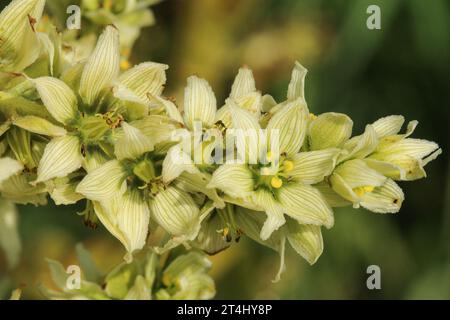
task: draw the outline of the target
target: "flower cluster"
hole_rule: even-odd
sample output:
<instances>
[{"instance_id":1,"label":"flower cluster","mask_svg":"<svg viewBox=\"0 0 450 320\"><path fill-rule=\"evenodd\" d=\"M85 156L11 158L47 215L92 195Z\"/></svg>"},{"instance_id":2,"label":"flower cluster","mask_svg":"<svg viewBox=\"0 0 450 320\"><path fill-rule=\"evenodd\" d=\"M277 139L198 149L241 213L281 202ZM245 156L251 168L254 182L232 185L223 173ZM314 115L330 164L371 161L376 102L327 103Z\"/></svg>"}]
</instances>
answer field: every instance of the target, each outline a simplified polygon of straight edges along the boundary
<instances>
[{"instance_id":1,"label":"flower cluster","mask_svg":"<svg viewBox=\"0 0 450 320\"><path fill-rule=\"evenodd\" d=\"M122 299L131 300L187 300L210 299L215 296L215 287L214 282L207 272L211 267L211 262L203 255L197 252L191 252L177 257L168 263L166 257L159 257L155 253L147 252L142 258L136 259L131 263L122 263L115 267L106 275L97 268L88 251L79 244L76 248L78 262L85 279L73 278L68 274L62 264L56 261L48 259L48 263L53 281L59 290L55 291L40 285L40 290L48 299L58 299L83 300L87 299L98 300Z\"/></svg>"},{"instance_id":2,"label":"flower cluster","mask_svg":"<svg viewBox=\"0 0 450 320\"><path fill-rule=\"evenodd\" d=\"M332 228L334 223L332 207L351 205L380 213L394 213L400 210L405 195L394 180L413 180L425 177L424 166L441 152L437 143L410 138L418 122L413 121L408 124L406 133L400 134L404 120L403 116L389 116L367 125L364 134L353 136L351 118L338 113L311 114L305 99L304 84L307 70L297 62L294 66L285 101L277 102L269 95L263 95L256 88L252 71L246 67L239 70L225 104L219 108L214 92L206 80L193 76L188 78L182 106L163 96L167 65L153 62L142 63L124 72L120 71L121 58L118 28L113 25L106 26L90 55L79 61L63 54L63 39L56 31L40 32L38 27L44 0L15 0L0 15L0 192L2 197L16 203L46 205L48 194L58 206L85 201L84 217L87 224L95 226L98 221L125 246L127 264L121 265L116 272L137 268L133 255L144 248L149 234L161 227L170 237L168 241L152 249L157 255L181 245L211 254L218 253L245 236L279 252L282 260L277 280L284 268L285 241L311 264L316 262L323 250L321 227ZM152 272L143 267L135 274L133 286L120 287L119 293L106 291L92 283L84 296L122 298L135 295L143 286L152 287ZM180 274L175 261L166 270L164 284L168 287ZM158 290L156 297L187 297L179 287ZM188 259L202 275L206 267L198 253L191 253L181 259ZM212 160L219 155L229 155L229 141L235 141L230 161L222 163ZM209 280L200 275L192 281L205 284L210 289L199 295L209 297L213 292ZM156 255L150 254L145 263L153 263Z\"/></svg>"}]
</instances>

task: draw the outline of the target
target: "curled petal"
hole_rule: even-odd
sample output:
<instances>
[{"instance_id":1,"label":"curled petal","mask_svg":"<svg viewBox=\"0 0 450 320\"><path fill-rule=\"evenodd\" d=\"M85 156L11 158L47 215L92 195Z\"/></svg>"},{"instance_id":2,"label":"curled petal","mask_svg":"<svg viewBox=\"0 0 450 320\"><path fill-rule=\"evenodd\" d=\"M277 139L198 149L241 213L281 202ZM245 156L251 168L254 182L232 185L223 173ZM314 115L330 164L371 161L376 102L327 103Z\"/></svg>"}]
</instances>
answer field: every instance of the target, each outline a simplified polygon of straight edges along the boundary
<instances>
[{"instance_id":1,"label":"curled petal","mask_svg":"<svg viewBox=\"0 0 450 320\"><path fill-rule=\"evenodd\" d=\"M208 186L210 188L216 188L221 190L233 197L242 198L251 194L254 189L254 183L252 178L252 174L246 165L224 164L217 169L213 174L212 178Z\"/></svg>"},{"instance_id":2,"label":"curled petal","mask_svg":"<svg viewBox=\"0 0 450 320\"><path fill-rule=\"evenodd\" d=\"M366 194L362 197L361 206L373 212L380 213L395 213L399 211L404 200L404 195L402 190L395 182L389 179L381 186L376 188L371 192Z\"/></svg>"},{"instance_id":3,"label":"curled petal","mask_svg":"<svg viewBox=\"0 0 450 320\"><path fill-rule=\"evenodd\" d=\"M300 225L297 221L289 220L287 224L288 226L287 240L296 252L300 255L312 265L318 260L323 251L323 240L320 226L301 224Z\"/></svg>"},{"instance_id":4,"label":"curled petal","mask_svg":"<svg viewBox=\"0 0 450 320\"><path fill-rule=\"evenodd\" d=\"M353 121L345 114L329 112L320 115L314 120L312 122L309 129L309 146L311 150L319 150L329 148L339 148L349 139L352 133Z\"/></svg>"},{"instance_id":5,"label":"curled petal","mask_svg":"<svg viewBox=\"0 0 450 320\"><path fill-rule=\"evenodd\" d=\"M303 152L297 154L292 158L293 166L293 170L288 172L288 175L292 177L297 181L307 184L314 184L322 181L325 177L330 175L334 169L336 164L337 158L340 152L340 149L329 148L331 149L326 149L317 151Z\"/></svg>"},{"instance_id":6,"label":"curled petal","mask_svg":"<svg viewBox=\"0 0 450 320\"><path fill-rule=\"evenodd\" d=\"M305 100L304 88L305 84L305 78L307 74L308 70L304 67L297 61L296 60L294 68L292 71L291 80L288 87L287 98L289 100L294 100L298 98Z\"/></svg>"},{"instance_id":7,"label":"curled petal","mask_svg":"<svg viewBox=\"0 0 450 320\"><path fill-rule=\"evenodd\" d=\"M13 122L13 124L21 128L34 133L50 136L52 137L63 136L66 134L66 130L64 128L57 126L53 124L47 120L42 118L29 115L31 116L27 116L16 118Z\"/></svg>"},{"instance_id":8,"label":"curled petal","mask_svg":"<svg viewBox=\"0 0 450 320\"><path fill-rule=\"evenodd\" d=\"M249 68L245 67L244 68L240 68L232 86L230 97L236 99L247 95L256 91L255 82L252 71Z\"/></svg>"},{"instance_id":9,"label":"curled petal","mask_svg":"<svg viewBox=\"0 0 450 320\"><path fill-rule=\"evenodd\" d=\"M153 144L150 138L145 135L138 129L124 122L122 124L123 131L123 135L115 144L115 148L114 152L118 160L127 159L134 159L145 153L153 150Z\"/></svg>"}]
</instances>

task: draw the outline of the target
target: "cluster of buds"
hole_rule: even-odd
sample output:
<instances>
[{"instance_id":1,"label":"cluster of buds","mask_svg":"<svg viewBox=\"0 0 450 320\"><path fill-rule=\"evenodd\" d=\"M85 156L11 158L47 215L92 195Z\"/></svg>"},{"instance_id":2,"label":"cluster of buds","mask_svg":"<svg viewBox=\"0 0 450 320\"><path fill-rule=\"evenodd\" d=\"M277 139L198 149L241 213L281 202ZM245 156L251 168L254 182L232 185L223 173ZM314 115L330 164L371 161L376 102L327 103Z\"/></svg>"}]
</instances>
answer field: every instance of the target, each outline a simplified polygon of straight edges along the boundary
<instances>
[{"instance_id":1,"label":"cluster of buds","mask_svg":"<svg viewBox=\"0 0 450 320\"><path fill-rule=\"evenodd\" d=\"M126 249L125 261L131 265L119 268L133 268L133 256L146 247L148 235L160 227L170 236L167 242L150 250L159 255L180 245L210 254L218 253L245 236L280 253L281 262L277 280L284 269L284 255L286 240L294 250L311 264L315 263L323 251L321 227L332 228L334 223L332 207L351 205L382 213L398 213L404 199L403 192L394 180L412 180L425 177L424 166L442 152L435 142L409 138L418 122L410 122L406 134L399 134L404 121L402 116L385 117L367 126L363 134L352 137L352 120L344 114L326 113L317 116L310 113L305 99L304 84L307 70L297 62L294 66L285 101L277 102L269 95L263 95L256 88L252 71L245 67L240 69L223 106L218 108L216 97L207 81L196 76L188 77L182 107L162 96L168 65L147 61L121 73L119 32L116 26L107 25L87 59L75 61L62 54L64 43L59 33L38 31L44 0L15 0L0 14L0 192L2 197L16 203L45 205L49 195L57 205L67 205L82 201L86 202L85 219L92 226L99 221ZM134 293L142 285L149 287L147 278L136 277ZM158 297L171 297L178 294L168 289L158 293ZM34 43L30 48L24 48L23 43ZM121 292L120 298L132 293ZM224 156L226 161L213 161Z\"/></svg>"},{"instance_id":2,"label":"cluster of buds","mask_svg":"<svg viewBox=\"0 0 450 320\"><path fill-rule=\"evenodd\" d=\"M58 290L54 290L40 285L39 289L44 296L50 299L65 300L109 300L113 299L128 300L188 300L211 299L215 294L215 285L213 279L206 273L211 267L211 262L203 255L198 252L191 252L181 255L170 261L165 256L161 257L151 252L145 252L141 258L136 259L131 263L122 263L115 267L106 275L99 270L86 249L79 244L76 248L79 267L72 264L73 271L70 275L60 262L48 259L48 263L53 281ZM80 278L82 273L84 279Z\"/></svg>"}]
</instances>

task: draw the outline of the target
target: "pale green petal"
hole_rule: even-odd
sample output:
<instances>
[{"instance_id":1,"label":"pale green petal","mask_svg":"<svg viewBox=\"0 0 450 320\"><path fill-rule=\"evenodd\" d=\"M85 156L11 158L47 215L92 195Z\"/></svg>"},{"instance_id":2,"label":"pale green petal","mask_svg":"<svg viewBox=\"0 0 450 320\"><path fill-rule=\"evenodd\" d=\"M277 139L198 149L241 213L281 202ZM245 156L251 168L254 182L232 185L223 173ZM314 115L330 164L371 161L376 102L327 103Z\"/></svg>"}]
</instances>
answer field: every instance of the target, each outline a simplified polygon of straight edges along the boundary
<instances>
[{"instance_id":1,"label":"pale green petal","mask_svg":"<svg viewBox=\"0 0 450 320\"><path fill-rule=\"evenodd\" d=\"M44 135L53 137L62 136L66 135L66 130L63 128L55 125L47 120L39 117L33 116L26 116L22 117L19 117L13 120L14 125L31 132Z\"/></svg>"},{"instance_id":2,"label":"pale green petal","mask_svg":"<svg viewBox=\"0 0 450 320\"><path fill-rule=\"evenodd\" d=\"M1 11L0 16L0 70L17 72L22 70L36 60L39 54L40 49L36 34L31 25L30 21L30 17L39 21L41 15L41 11L43 4L43 0L14 0Z\"/></svg>"},{"instance_id":3,"label":"pale green petal","mask_svg":"<svg viewBox=\"0 0 450 320\"><path fill-rule=\"evenodd\" d=\"M374 189L374 191L367 193L362 197L361 206L373 212L380 213L395 213L399 211L401 207L402 203L404 199L404 195L402 190L395 182L389 179L380 187Z\"/></svg>"},{"instance_id":4,"label":"pale green petal","mask_svg":"<svg viewBox=\"0 0 450 320\"><path fill-rule=\"evenodd\" d=\"M174 130L179 128L178 123L168 117L159 115L149 115L142 119L131 122L130 124L134 127L138 129L145 135L152 138L154 144L156 144L165 141L171 141L172 139Z\"/></svg>"},{"instance_id":5,"label":"pale green petal","mask_svg":"<svg viewBox=\"0 0 450 320\"><path fill-rule=\"evenodd\" d=\"M194 173L184 172L179 176L178 176L175 182L176 186L181 189L191 193L195 192L199 192L204 194L213 201L216 208L222 208L226 205L223 200L217 193L216 189L207 187L212 177L208 173L200 172Z\"/></svg>"},{"instance_id":6,"label":"pale green petal","mask_svg":"<svg viewBox=\"0 0 450 320\"><path fill-rule=\"evenodd\" d=\"M59 79L48 77L41 77L33 80L37 90L43 103L51 115L58 121L62 123L67 124L75 119L77 115L77 99L72 89Z\"/></svg>"},{"instance_id":7,"label":"pale green petal","mask_svg":"<svg viewBox=\"0 0 450 320\"><path fill-rule=\"evenodd\" d=\"M98 201L107 201L112 198L119 196L124 193L126 189L125 172L119 161L115 160L111 160L100 167L88 173L78 185L75 192L82 194L88 199Z\"/></svg>"},{"instance_id":8,"label":"pale green petal","mask_svg":"<svg viewBox=\"0 0 450 320\"><path fill-rule=\"evenodd\" d=\"M61 178L55 179L46 183L49 193L51 197L54 201L56 205L67 205L74 204L85 197L75 191L77 185L77 181L72 181L67 177Z\"/></svg>"},{"instance_id":9,"label":"pale green petal","mask_svg":"<svg viewBox=\"0 0 450 320\"><path fill-rule=\"evenodd\" d=\"M24 204L45 205L47 202L47 195L45 185L41 183L35 186L31 185L29 181L34 178L35 175L30 176L25 173L23 174L17 174L12 176L8 179L0 183L0 191L3 197L12 201L19 204Z\"/></svg>"},{"instance_id":10,"label":"pale green petal","mask_svg":"<svg viewBox=\"0 0 450 320\"><path fill-rule=\"evenodd\" d=\"M0 183L6 180L13 175L17 174L23 170L23 165L18 161L14 159L7 157L3 158L0 158Z\"/></svg>"},{"instance_id":11,"label":"pale green petal","mask_svg":"<svg viewBox=\"0 0 450 320\"><path fill-rule=\"evenodd\" d=\"M342 177L346 182L350 188L354 188L366 186L370 186L374 187L381 186L387 180L383 175L372 169L368 166L364 160L354 159L346 162L336 168L333 175L338 175Z\"/></svg>"},{"instance_id":12,"label":"pale green petal","mask_svg":"<svg viewBox=\"0 0 450 320\"><path fill-rule=\"evenodd\" d=\"M80 82L79 92L85 103L89 106L93 104L98 97L101 91L107 86L112 85L112 81L118 76L120 56L119 51L119 34L116 28L112 26L107 26L101 35L93 52L89 58L84 68Z\"/></svg>"},{"instance_id":13,"label":"pale green petal","mask_svg":"<svg viewBox=\"0 0 450 320\"><path fill-rule=\"evenodd\" d=\"M201 228L197 237L194 243L191 245L202 250L208 254L213 255L218 253L226 249L231 245L231 241L227 241L226 237L222 234L225 227L227 227L217 212L214 212L206 218L203 222Z\"/></svg>"},{"instance_id":14,"label":"pale green petal","mask_svg":"<svg viewBox=\"0 0 450 320\"><path fill-rule=\"evenodd\" d=\"M352 133L353 121L345 114L329 112L330 113L324 113L320 115L314 120L312 122L309 129L309 146L311 150L318 150L336 147L341 147L350 137Z\"/></svg>"},{"instance_id":15,"label":"pale green petal","mask_svg":"<svg viewBox=\"0 0 450 320\"><path fill-rule=\"evenodd\" d=\"M220 122L227 128L231 128L233 123L232 118L232 112L233 106L229 103L227 103L219 109L218 110L215 116L215 120L214 121L215 123Z\"/></svg>"},{"instance_id":16,"label":"pale green petal","mask_svg":"<svg viewBox=\"0 0 450 320\"><path fill-rule=\"evenodd\" d=\"M317 151L302 152L293 156L292 160L294 167L292 171L286 173L295 180L307 184L314 184L321 181L332 173L335 167L340 151L339 149L331 148Z\"/></svg>"},{"instance_id":17,"label":"pale green petal","mask_svg":"<svg viewBox=\"0 0 450 320\"><path fill-rule=\"evenodd\" d=\"M299 152L301 147L302 147L307 130L307 120L309 112L308 111L305 103L300 99L296 99L288 104L273 116L266 127L271 136L273 130L278 130L279 134L279 139L278 144L280 153L286 153L289 155L293 155Z\"/></svg>"},{"instance_id":18,"label":"pale green petal","mask_svg":"<svg viewBox=\"0 0 450 320\"><path fill-rule=\"evenodd\" d=\"M318 260L323 251L323 240L320 226L301 224L296 221L290 220L287 222L288 228L287 239L294 250L312 265Z\"/></svg>"},{"instance_id":19,"label":"pale green petal","mask_svg":"<svg viewBox=\"0 0 450 320\"><path fill-rule=\"evenodd\" d=\"M162 92L164 88L164 84L166 83L166 76L165 72L169 67L168 65L151 62L144 62L124 72L119 78L119 82L133 92L139 97L144 100L146 100L149 94L155 96L159 96Z\"/></svg>"},{"instance_id":20,"label":"pale green petal","mask_svg":"<svg viewBox=\"0 0 450 320\"><path fill-rule=\"evenodd\" d=\"M346 200L333 190L327 182L324 181L314 185L315 188L319 190L330 207L343 207L351 205L351 202L350 202Z\"/></svg>"},{"instance_id":21,"label":"pale green petal","mask_svg":"<svg viewBox=\"0 0 450 320\"><path fill-rule=\"evenodd\" d=\"M185 171L193 174L200 173L199 169L195 166L190 156L182 150L180 145L176 145L169 150L163 162L162 175L164 182L168 183L176 179L179 175Z\"/></svg>"},{"instance_id":22,"label":"pale green petal","mask_svg":"<svg viewBox=\"0 0 450 320\"><path fill-rule=\"evenodd\" d=\"M254 183L252 178L252 174L246 165L224 164L217 169L213 174L212 178L208 186L210 188L215 188L219 189L223 191L230 196L235 197L242 198L248 196L253 192L254 188Z\"/></svg>"},{"instance_id":23,"label":"pale green petal","mask_svg":"<svg viewBox=\"0 0 450 320\"><path fill-rule=\"evenodd\" d=\"M361 159L366 157L375 151L379 142L377 134L372 125L367 125L363 134L359 136L354 137L346 142L343 148L349 152L346 154L344 154L340 157L339 162L345 161L345 160L357 158Z\"/></svg>"},{"instance_id":24,"label":"pale green petal","mask_svg":"<svg viewBox=\"0 0 450 320\"><path fill-rule=\"evenodd\" d=\"M175 187L170 186L165 190L158 193L154 199L150 201L150 209L152 213L152 217L161 227L174 236L184 236L193 240L198 233L201 221L200 218L200 211L191 196L187 193Z\"/></svg>"},{"instance_id":25,"label":"pale green petal","mask_svg":"<svg viewBox=\"0 0 450 320\"><path fill-rule=\"evenodd\" d=\"M385 117L384 117L374 122L372 125L377 135L380 139L384 137L398 134L398 133L403 125L404 121L405 121L403 116L399 115L393 115Z\"/></svg>"},{"instance_id":26,"label":"pale green petal","mask_svg":"<svg viewBox=\"0 0 450 320\"><path fill-rule=\"evenodd\" d=\"M145 135L138 129L130 125L123 121L122 126L124 135L117 141L116 140L114 152L118 160L127 159L135 159L145 153L153 150L154 146L150 138Z\"/></svg>"},{"instance_id":27,"label":"pale green petal","mask_svg":"<svg viewBox=\"0 0 450 320\"><path fill-rule=\"evenodd\" d=\"M296 60L294 68L292 72L291 79L288 88L287 95L287 99L290 100L294 100L298 98L305 100L304 88L305 84L305 78L307 74L308 70L304 67L297 61Z\"/></svg>"},{"instance_id":28,"label":"pale green petal","mask_svg":"<svg viewBox=\"0 0 450 320\"><path fill-rule=\"evenodd\" d=\"M61 137L55 138L48 143L39 164L37 173L38 175L36 182L42 182L57 177L63 177L73 172L81 167L82 163L81 146L79 138L74 136L65 136Z\"/></svg>"},{"instance_id":29,"label":"pale green petal","mask_svg":"<svg viewBox=\"0 0 450 320\"><path fill-rule=\"evenodd\" d=\"M236 99L247 95L248 94L256 91L255 81L252 72L248 67L244 67L239 69L238 73L233 83L230 95L230 97Z\"/></svg>"},{"instance_id":30,"label":"pale green petal","mask_svg":"<svg viewBox=\"0 0 450 320\"><path fill-rule=\"evenodd\" d=\"M263 190L259 190L255 192L253 197L253 201L258 204L262 206L265 210L267 217L261 229L260 237L264 241L268 239L274 232L284 225L286 221L284 215L283 209L280 203L276 202L273 196L269 191Z\"/></svg>"},{"instance_id":31,"label":"pale green petal","mask_svg":"<svg viewBox=\"0 0 450 320\"><path fill-rule=\"evenodd\" d=\"M124 299L125 300L151 300L151 288L149 288L146 281L144 277L140 275L138 275L135 280L134 284L129 290L127 294Z\"/></svg>"},{"instance_id":32,"label":"pale green petal","mask_svg":"<svg viewBox=\"0 0 450 320\"><path fill-rule=\"evenodd\" d=\"M117 224L117 217L119 204L116 199L117 198L112 198L112 199L101 203L96 201L93 202L94 208L96 215L104 227L116 238L127 248L127 241L126 237L120 229Z\"/></svg>"},{"instance_id":33,"label":"pale green petal","mask_svg":"<svg viewBox=\"0 0 450 320\"><path fill-rule=\"evenodd\" d=\"M426 140L418 139L406 138L391 144L385 143L378 147L374 156L375 159L383 160L383 157L388 158L396 157L394 155L403 155L418 159L422 159L438 149L440 147L434 142Z\"/></svg>"},{"instance_id":34,"label":"pale green petal","mask_svg":"<svg viewBox=\"0 0 450 320\"><path fill-rule=\"evenodd\" d=\"M367 158L363 160L369 167L375 170L385 176L391 178L395 180L405 180L407 173L407 171L399 165L392 163L384 161L374 159L370 158ZM408 158L409 162L415 166L417 165L417 161L413 161L416 159Z\"/></svg>"},{"instance_id":35,"label":"pale green petal","mask_svg":"<svg viewBox=\"0 0 450 320\"><path fill-rule=\"evenodd\" d=\"M241 97L235 99L236 104L240 107L254 114L258 117L260 116L261 110L261 100L262 98L260 93L258 92L253 92Z\"/></svg>"},{"instance_id":36,"label":"pale green petal","mask_svg":"<svg viewBox=\"0 0 450 320\"><path fill-rule=\"evenodd\" d=\"M155 107L164 109L166 115L170 118L180 123L183 123L183 118L181 115L180 111L176 105L171 101L165 98L148 94L148 96L150 100L150 108Z\"/></svg>"},{"instance_id":37,"label":"pale green petal","mask_svg":"<svg viewBox=\"0 0 450 320\"><path fill-rule=\"evenodd\" d=\"M257 162L260 152L259 148L264 146L259 146L259 139L261 134L261 130L256 116L248 111L238 107L235 103L230 100L226 101L231 105L230 111L232 120L232 128L226 131L226 145L227 149L230 149L231 143L234 142L237 148L237 160L241 162L245 160L253 164Z\"/></svg>"},{"instance_id":38,"label":"pale green petal","mask_svg":"<svg viewBox=\"0 0 450 320\"><path fill-rule=\"evenodd\" d=\"M205 126L210 126L213 124L217 108L215 95L207 81L196 76L192 76L187 79L187 87L185 88L184 107L184 117L186 125L190 129L194 129L194 121L200 121Z\"/></svg>"},{"instance_id":39,"label":"pale green petal","mask_svg":"<svg viewBox=\"0 0 450 320\"><path fill-rule=\"evenodd\" d=\"M86 153L84 158L83 167L86 171L88 173L98 168L110 160L112 160L99 148L101 147L96 147L92 148L87 148Z\"/></svg>"},{"instance_id":40,"label":"pale green petal","mask_svg":"<svg viewBox=\"0 0 450 320\"><path fill-rule=\"evenodd\" d=\"M277 105L277 103L273 97L270 95L266 94L262 96L261 101L261 110L264 112L269 112L273 107Z\"/></svg>"},{"instance_id":41,"label":"pale green petal","mask_svg":"<svg viewBox=\"0 0 450 320\"><path fill-rule=\"evenodd\" d=\"M142 198L137 191L129 191L123 195L117 215L117 223L125 238L127 243L126 249L130 254L137 250L141 249L144 247L146 240L148 231L150 215L148 205Z\"/></svg>"},{"instance_id":42,"label":"pale green petal","mask_svg":"<svg viewBox=\"0 0 450 320\"><path fill-rule=\"evenodd\" d=\"M334 223L333 213L331 209L320 192L313 187L307 185L303 185L299 183L294 183L281 187L278 193L278 198L284 209L285 213L299 222L304 224L323 225L328 228L332 227Z\"/></svg>"}]
</instances>

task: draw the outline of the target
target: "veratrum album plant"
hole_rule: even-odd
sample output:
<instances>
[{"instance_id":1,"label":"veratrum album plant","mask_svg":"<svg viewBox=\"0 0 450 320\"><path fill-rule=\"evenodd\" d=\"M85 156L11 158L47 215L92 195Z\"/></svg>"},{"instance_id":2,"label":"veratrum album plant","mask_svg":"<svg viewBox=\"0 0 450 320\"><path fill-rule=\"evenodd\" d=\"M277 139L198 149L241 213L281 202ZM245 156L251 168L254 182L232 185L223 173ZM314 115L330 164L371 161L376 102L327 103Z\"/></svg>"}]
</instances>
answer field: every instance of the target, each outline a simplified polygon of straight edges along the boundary
<instances>
[{"instance_id":1,"label":"veratrum album plant","mask_svg":"<svg viewBox=\"0 0 450 320\"><path fill-rule=\"evenodd\" d=\"M427 177L424 167L442 152L437 143L412 137L418 121L412 121L402 130L405 120L401 115L387 116L367 125L362 135L352 132L353 122L346 114L331 112L315 115L305 100L304 85L307 71L300 63L295 62L285 100L279 101L257 90L251 69L245 67L238 71L228 98L223 104L217 101L213 90L206 80L195 76L188 77L183 103L178 105L163 96L167 65L155 62L143 62L133 67L128 64L129 51L142 26L153 23L149 11L139 11L155 1L114 1L114 8L109 1L82 1L90 27L78 37L57 31L48 18L42 16L45 0L13 0L0 14L0 241L11 266L16 263L20 249L14 203L45 206L50 198L57 206L84 202L83 218L88 226L102 225L123 245L125 261L106 275L95 269L88 253L80 246L77 250L84 277L79 286L70 286L64 269L58 262L49 261L53 278L60 291L41 288L44 294L51 299L193 299L212 298L215 293L214 282L207 272L211 265L205 254L218 254L244 236L280 253L280 266L275 281L279 279L284 269L284 252L287 244L309 263L314 264L323 252L322 231L334 227L333 207L347 206L362 207L377 213L398 213L406 196L395 181L410 181ZM167 252L182 245L189 251L166 263ZM149 243L148 237L155 234L162 234L159 244ZM90 31L95 40L91 50L86 41ZM140 13L123 18L129 12ZM76 48L84 48L81 55Z\"/></svg>"}]
</instances>

